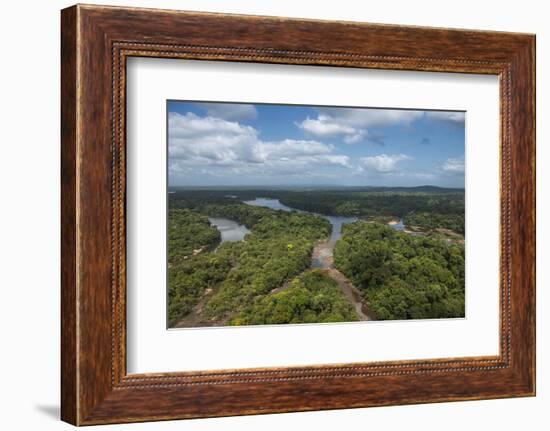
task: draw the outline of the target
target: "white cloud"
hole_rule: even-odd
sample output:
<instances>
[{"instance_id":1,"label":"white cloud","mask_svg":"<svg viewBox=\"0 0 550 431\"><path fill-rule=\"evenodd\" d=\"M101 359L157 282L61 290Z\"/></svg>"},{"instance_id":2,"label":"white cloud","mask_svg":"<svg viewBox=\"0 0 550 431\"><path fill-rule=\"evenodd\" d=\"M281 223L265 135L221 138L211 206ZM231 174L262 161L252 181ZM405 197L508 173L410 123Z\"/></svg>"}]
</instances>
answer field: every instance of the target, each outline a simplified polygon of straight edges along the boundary
<instances>
[{"instance_id":1,"label":"white cloud","mask_svg":"<svg viewBox=\"0 0 550 431\"><path fill-rule=\"evenodd\" d=\"M363 129L359 129L356 133L345 136L344 137L343 139L346 144L354 144L359 143L363 141L367 138L369 134L368 134L367 130ZM378 143L382 142L378 140L377 143ZM383 141L382 144L383 146Z\"/></svg>"},{"instance_id":2,"label":"white cloud","mask_svg":"<svg viewBox=\"0 0 550 431\"><path fill-rule=\"evenodd\" d=\"M392 125L407 125L423 116L423 111L404 110L394 109L379 109L349 108L345 109L339 108L319 108L320 115L327 116L336 122L356 127L376 127Z\"/></svg>"},{"instance_id":3,"label":"white cloud","mask_svg":"<svg viewBox=\"0 0 550 431\"><path fill-rule=\"evenodd\" d=\"M392 155L382 154L381 155L365 157L361 158L360 160L362 167L366 169L367 172L374 171L380 173L388 173L396 171L398 162L411 159L411 157L404 154L396 154Z\"/></svg>"},{"instance_id":4,"label":"white cloud","mask_svg":"<svg viewBox=\"0 0 550 431\"><path fill-rule=\"evenodd\" d=\"M306 175L317 170L321 167L351 168L349 156L334 154L334 146L313 140L302 140L286 139L279 141L262 141L257 130L252 127L235 122L211 117L200 117L190 112L183 114L171 112L169 116L169 137L170 173L179 176L207 172L213 175L224 173L234 175Z\"/></svg>"},{"instance_id":5,"label":"white cloud","mask_svg":"<svg viewBox=\"0 0 550 431\"><path fill-rule=\"evenodd\" d=\"M419 118L424 114L420 111L396 110L372 109L344 108L320 108L317 118L311 119L310 117L296 125L312 135L323 137L342 136L345 143L354 144L368 140L370 139L368 128L399 124L406 125ZM380 139L375 139L373 137L372 141L379 144L381 143Z\"/></svg>"},{"instance_id":6,"label":"white cloud","mask_svg":"<svg viewBox=\"0 0 550 431\"><path fill-rule=\"evenodd\" d=\"M333 146L310 140L302 140L284 139L286 140L275 142L265 142L259 141L258 144L263 160L268 160L268 159L288 157L307 156L331 153L334 148Z\"/></svg>"},{"instance_id":7,"label":"white cloud","mask_svg":"<svg viewBox=\"0 0 550 431\"><path fill-rule=\"evenodd\" d=\"M431 111L426 113L427 118L432 119L438 121L442 121L459 125L463 125L465 121L465 112L447 111Z\"/></svg>"},{"instance_id":8,"label":"white cloud","mask_svg":"<svg viewBox=\"0 0 550 431\"><path fill-rule=\"evenodd\" d=\"M184 115L174 112L169 112L169 130L171 138L190 138L198 136L221 134L249 135L254 136L258 133L253 127L212 117L201 117L191 112Z\"/></svg>"},{"instance_id":9,"label":"white cloud","mask_svg":"<svg viewBox=\"0 0 550 431\"><path fill-rule=\"evenodd\" d=\"M205 110L208 116L231 121L240 121L253 119L257 118L258 113L254 105L233 103L211 103L204 102L195 104Z\"/></svg>"},{"instance_id":10,"label":"white cloud","mask_svg":"<svg viewBox=\"0 0 550 431\"><path fill-rule=\"evenodd\" d=\"M449 174L463 174L465 170L465 163L463 158L448 158L441 167L442 171Z\"/></svg>"},{"instance_id":11,"label":"white cloud","mask_svg":"<svg viewBox=\"0 0 550 431\"><path fill-rule=\"evenodd\" d=\"M311 134L320 137L326 137L343 136L344 143L351 144L355 144L363 141L368 134L366 130L357 128L336 122L330 117L324 115L320 115L315 119L308 118L296 124L298 127Z\"/></svg>"},{"instance_id":12,"label":"white cloud","mask_svg":"<svg viewBox=\"0 0 550 431\"><path fill-rule=\"evenodd\" d=\"M357 132L355 128L342 124L333 121L333 119L324 115L320 115L315 119L308 118L300 123L296 123L299 127L308 132L317 136L328 137L339 135L345 135L354 134Z\"/></svg>"},{"instance_id":13,"label":"white cloud","mask_svg":"<svg viewBox=\"0 0 550 431\"><path fill-rule=\"evenodd\" d=\"M259 162L260 158L256 144L258 140L256 131L253 127L210 117L200 117L190 112L184 115L170 112L169 117L169 145L170 159L194 160L195 162L214 163L225 165L240 161Z\"/></svg>"}]
</instances>

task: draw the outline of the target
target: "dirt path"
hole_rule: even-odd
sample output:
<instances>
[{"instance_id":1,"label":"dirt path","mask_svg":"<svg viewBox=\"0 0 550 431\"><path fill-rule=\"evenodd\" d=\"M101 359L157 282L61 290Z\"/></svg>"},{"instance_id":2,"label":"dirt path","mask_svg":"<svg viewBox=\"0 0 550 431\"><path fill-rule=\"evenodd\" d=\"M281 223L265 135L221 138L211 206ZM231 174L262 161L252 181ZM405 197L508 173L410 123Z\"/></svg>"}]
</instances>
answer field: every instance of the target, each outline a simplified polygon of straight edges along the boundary
<instances>
[{"instance_id":1,"label":"dirt path","mask_svg":"<svg viewBox=\"0 0 550 431\"><path fill-rule=\"evenodd\" d=\"M334 267L333 250L336 243L329 240L315 245L312 255L311 267L323 270L338 284L342 292L346 298L354 308L360 321L367 321L376 320L363 300L359 289L342 273ZM204 318L204 308L209 300L215 293L216 289L208 289L198 303L193 306L192 311L172 327L179 328L205 326L224 326L231 319L231 315L219 320L209 320ZM272 290L269 294L275 294L287 289L295 276L281 286Z\"/></svg>"},{"instance_id":2,"label":"dirt path","mask_svg":"<svg viewBox=\"0 0 550 431\"><path fill-rule=\"evenodd\" d=\"M347 277L335 268L325 269L329 276L338 283L342 291L348 300L353 306L358 316L360 321L369 321L374 320L372 315L362 300L360 292L351 282Z\"/></svg>"},{"instance_id":3,"label":"dirt path","mask_svg":"<svg viewBox=\"0 0 550 431\"><path fill-rule=\"evenodd\" d=\"M233 317L230 315L222 319L214 320L209 320L204 317L204 308L210 298L214 295L215 291L212 289L208 289L201 298L198 303L194 305L191 311L187 315L171 327L176 328L199 327L222 326L226 326L228 321Z\"/></svg>"},{"instance_id":4,"label":"dirt path","mask_svg":"<svg viewBox=\"0 0 550 431\"><path fill-rule=\"evenodd\" d=\"M318 244L314 247L311 264L312 268L324 269L330 277L337 282L348 301L352 304L360 320L365 321L375 320L372 313L368 309L367 305L363 302L360 292L346 276L334 267L333 249L335 244L331 241L327 241Z\"/></svg>"}]
</instances>

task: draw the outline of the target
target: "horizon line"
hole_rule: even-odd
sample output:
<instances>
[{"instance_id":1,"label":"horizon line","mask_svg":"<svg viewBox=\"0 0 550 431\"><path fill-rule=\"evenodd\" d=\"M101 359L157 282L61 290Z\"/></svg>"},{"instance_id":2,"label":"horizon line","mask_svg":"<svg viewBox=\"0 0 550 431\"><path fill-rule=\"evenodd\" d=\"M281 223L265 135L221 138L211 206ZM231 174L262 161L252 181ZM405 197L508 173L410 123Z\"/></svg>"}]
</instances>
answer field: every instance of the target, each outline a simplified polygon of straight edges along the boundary
<instances>
[{"instance_id":1,"label":"horizon line","mask_svg":"<svg viewBox=\"0 0 550 431\"><path fill-rule=\"evenodd\" d=\"M237 185L168 185L168 188L237 188L241 187L252 188L256 188L260 189L273 187L282 188L324 188L328 187L333 188L406 188L410 189L415 188L424 188L428 187L435 188L448 189L465 190L465 187L460 187L442 186L427 184L415 186L392 185L392 186L362 185L351 185L329 184L313 185L315 184L302 184L286 185L282 184L260 185L254 185L241 184Z\"/></svg>"}]
</instances>

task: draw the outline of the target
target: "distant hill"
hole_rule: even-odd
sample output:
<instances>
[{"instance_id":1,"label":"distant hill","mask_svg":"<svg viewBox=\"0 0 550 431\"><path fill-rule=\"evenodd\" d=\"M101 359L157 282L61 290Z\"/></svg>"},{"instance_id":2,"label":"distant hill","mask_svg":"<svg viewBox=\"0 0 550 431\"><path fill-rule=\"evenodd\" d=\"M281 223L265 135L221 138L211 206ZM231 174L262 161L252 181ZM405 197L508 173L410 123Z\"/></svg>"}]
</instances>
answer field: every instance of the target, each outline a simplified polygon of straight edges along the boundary
<instances>
[{"instance_id":1,"label":"distant hill","mask_svg":"<svg viewBox=\"0 0 550 431\"><path fill-rule=\"evenodd\" d=\"M430 185L426 185L410 187L399 186L395 187L375 186L352 186L330 185L300 186L271 185L269 186L197 186L185 187L181 186L169 187L170 191L208 190L211 191L257 191L261 190L284 191L323 191L366 192L405 192L428 193L463 193L465 188L448 188Z\"/></svg>"},{"instance_id":2,"label":"distant hill","mask_svg":"<svg viewBox=\"0 0 550 431\"><path fill-rule=\"evenodd\" d=\"M380 192L415 192L436 193L459 192L464 192L464 188L446 188L437 186L429 185L422 185L424 186L404 187L382 187L370 186L353 188L353 187L346 189L355 189L367 191Z\"/></svg>"}]
</instances>

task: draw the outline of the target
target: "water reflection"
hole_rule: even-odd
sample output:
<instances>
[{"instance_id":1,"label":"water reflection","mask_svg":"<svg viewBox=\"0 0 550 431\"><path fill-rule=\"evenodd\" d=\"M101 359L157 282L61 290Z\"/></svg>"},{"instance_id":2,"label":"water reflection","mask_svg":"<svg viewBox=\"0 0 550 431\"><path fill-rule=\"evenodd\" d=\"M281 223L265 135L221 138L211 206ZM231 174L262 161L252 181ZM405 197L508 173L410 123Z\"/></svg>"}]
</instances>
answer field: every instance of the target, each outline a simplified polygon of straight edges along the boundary
<instances>
[{"instance_id":1,"label":"water reflection","mask_svg":"<svg viewBox=\"0 0 550 431\"><path fill-rule=\"evenodd\" d=\"M265 198L260 197L253 200L244 201L244 203L249 205L256 206L265 207L276 210L281 210L289 212L293 210L300 212L305 212L307 211L296 210L281 203L279 199Z\"/></svg>"},{"instance_id":2,"label":"water reflection","mask_svg":"<svg viewBox=\"0 0 550 431\"><path fill-rule=\"evenodd\" d=\"M334 243L342 236L342 226L345 224L354 222L358 220L358 217L335 216L331 216L294 209L283 204L277 199L260 197L253 200L244 201L244 203L249 205L265 207L276 210L291 211L297 211L297 212L313 214L327 219L332 224L332 229L330 241Z\"/></svg>"},{"instance_id":3,"label":"water reflection","mask_svg":"<svg viewBox=\"0 0 550 431\"><path fill-rule=\"evenodd\" d=\"M401 219L397 222L390 222L389 224L394 230L399 231L404 231L405 227L405 226L402 219Z\"/></svg>"},{"instance_id":4,"label":"water reflection","mask_svg":"<svg viewBox=\"0 0 550 431\"><path fill-rule=\"evenodd\" d=\"M250 231L246 226L238 224L238 223L232 220L221 218L209 217L209 222L217 228L221 235L221 243L228 241L241 241Z\"/></svg>"}]
</instances>

